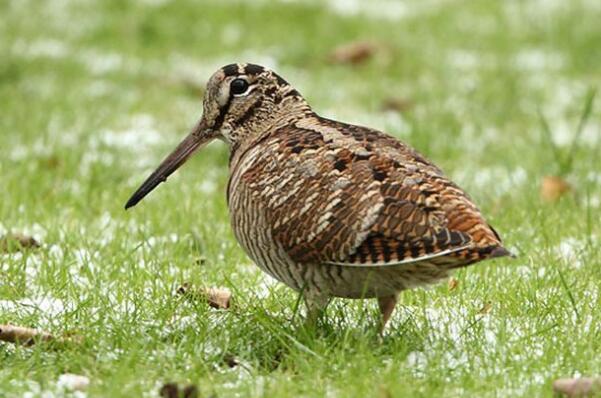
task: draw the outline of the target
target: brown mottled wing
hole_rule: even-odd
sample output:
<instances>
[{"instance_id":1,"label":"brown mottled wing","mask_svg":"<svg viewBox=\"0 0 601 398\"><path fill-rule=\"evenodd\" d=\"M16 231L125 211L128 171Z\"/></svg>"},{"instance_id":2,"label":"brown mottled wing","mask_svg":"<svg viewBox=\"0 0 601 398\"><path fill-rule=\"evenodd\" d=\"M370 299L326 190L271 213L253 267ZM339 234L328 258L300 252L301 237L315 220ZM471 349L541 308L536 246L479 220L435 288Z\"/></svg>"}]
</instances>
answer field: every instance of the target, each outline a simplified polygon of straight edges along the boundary
<instances>
[{"instance_id":1,"label":"brown mottled wing","mask_svg":"<svg viewBox=\"0 0 601 398\"><path fill-rule=\"evenodd\" d=\"M263 144L264 149L244 177L258 200L262 200L274 238L295 261L309 263L328 263L355 266L400 264L428 258L454 255L458 262L466 260L480 243L499 245L476 208L462 191L443 177L441 171L410 148L391 137L376 131L317 118L298 122L293 129L290 125L270 135Z\"/></svg>"}]
</instances>

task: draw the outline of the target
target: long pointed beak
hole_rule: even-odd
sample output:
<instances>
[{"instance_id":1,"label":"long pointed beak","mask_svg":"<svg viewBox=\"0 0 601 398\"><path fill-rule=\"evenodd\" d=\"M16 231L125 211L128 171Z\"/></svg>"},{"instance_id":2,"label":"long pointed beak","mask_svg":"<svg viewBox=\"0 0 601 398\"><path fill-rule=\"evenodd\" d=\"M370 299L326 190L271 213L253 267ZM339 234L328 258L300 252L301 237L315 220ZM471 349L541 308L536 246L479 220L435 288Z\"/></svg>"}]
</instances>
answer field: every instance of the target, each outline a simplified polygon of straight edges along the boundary
<instances>
[{"instance_id":1,"label":"long pointed beak","mask_svg":"<svg viewBox=\"0 0 601 398\"><path fill-rule=\"evenodd\" d=\"M130 198L125 205L125 209L135 206L141 200L175 171L197 150L213 139L215 136L211 130L207 128L203 120L201 120L188 135L176 148L171 154L166 157L160 165L146 180Z\"/></svg>"}]
</instances>

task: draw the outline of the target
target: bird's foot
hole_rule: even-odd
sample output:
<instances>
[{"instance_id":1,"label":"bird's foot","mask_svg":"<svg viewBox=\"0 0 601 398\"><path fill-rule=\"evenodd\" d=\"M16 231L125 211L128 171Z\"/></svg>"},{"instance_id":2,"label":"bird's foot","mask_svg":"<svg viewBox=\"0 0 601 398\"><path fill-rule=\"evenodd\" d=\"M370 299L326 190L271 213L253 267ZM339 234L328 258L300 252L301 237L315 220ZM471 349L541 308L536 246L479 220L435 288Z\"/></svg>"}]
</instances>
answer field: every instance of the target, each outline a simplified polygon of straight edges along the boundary
<instances>
[{"instance_id":1,"label":"bird's foot","mask_svg":"<svg viewBox=\"0 0 601 398\"><path fill-rule=\"evenodd\" d=\"M379 335L383 336L384 331L387 324L393 312L398 300L398 293L389 296L379 297L378 302L379 308L382 316L380 320L379 329Z\"/></svg>"}]
</instances>

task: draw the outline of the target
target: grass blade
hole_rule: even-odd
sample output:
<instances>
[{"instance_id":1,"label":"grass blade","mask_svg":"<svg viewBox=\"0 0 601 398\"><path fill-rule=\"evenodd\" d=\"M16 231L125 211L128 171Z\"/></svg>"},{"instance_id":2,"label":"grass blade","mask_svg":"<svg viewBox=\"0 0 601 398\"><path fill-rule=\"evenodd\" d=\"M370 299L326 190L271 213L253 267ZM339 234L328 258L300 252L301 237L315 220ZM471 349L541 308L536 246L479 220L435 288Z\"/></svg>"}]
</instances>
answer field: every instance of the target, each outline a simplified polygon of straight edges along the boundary
<instances>
[{"instance_id":1,"label":"grass blade","mask_svg":"<svg viewBox=\"0 0 601 398\"><path fill-rule=\"evenodd\" d=\"M580 321L580 317L576 302L572 293L560 269L558 265L557 269L560 279L562 286L566 292L570 301L577 318L579 322Z\"/></svg>"},{"instance_id":2,"label":"grass blade","mask_svg":"<svg viewBox=\"0 0 601 398\"><path fill-rule=\"evenodd\" d=\"M541 109L540 110L540 106L537 111L540 123L542 128L542 132L544 133L544 137L548 143L551 149L555 163L560 165L560 169L561 171L562 158L561 153L559 149L555 143L553 139L551 130L547 120Z\"/></svg>"},{"instance_id":3,"label":"grass blade","mask_svg":"<svg viewBox=\"0 0 601 398\"><path fill-rule=\"evenodd\" d=\"M577 147L578 142L585 127L591 115L596 95L596 89L590 88L587 93L584 107L580 117L576 132L571 142L569 150L567 156L563 159L564 161L561 166L562 172L567 173L571 171L572 169L574 157Z\"/></svg>"}]
</instances>

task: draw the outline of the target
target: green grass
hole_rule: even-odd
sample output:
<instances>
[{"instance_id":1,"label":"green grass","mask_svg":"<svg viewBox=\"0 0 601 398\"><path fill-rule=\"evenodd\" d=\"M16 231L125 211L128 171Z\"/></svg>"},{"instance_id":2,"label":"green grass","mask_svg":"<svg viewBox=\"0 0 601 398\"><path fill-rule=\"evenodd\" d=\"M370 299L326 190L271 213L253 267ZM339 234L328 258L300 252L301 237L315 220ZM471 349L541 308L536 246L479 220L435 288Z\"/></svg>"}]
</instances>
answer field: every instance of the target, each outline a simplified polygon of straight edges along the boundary
<instances>
[{"instance_id":1,"label":"green grass","mask_svg":"<svg viewBox=\"0 0 601 398\"><path fill-rule=\"evenodd\" d=\"M34 234L43 245L40 249L0 256L0 322L38 327L56 334L77 333L85 342L57 349L42 344L29 348L0 343L0 396L63 396L56 379L66 371L90 377L89 397L156 396L163 382L194 383L204 396L355 397L552 396L551 381L557 377L601 374L601 226L601 100L587 104L601 81L601 8L593 1L408 1L402 16L362 2L363 12L344 14L323 2L214 1L76 2L0 1L0 230ZM227 147L213 143L133 211L124 212L123 204L138 185L201 115L201 86L217 67L234 61L252 61L273 66L324 115L383 129L421 150L469 192L518 258L484 263L457 272L458 287L450 292L447 285L402 293L401 305L382 341L374 334L375 303L335 300L316 335L299 332L300 316L295 316L296 294L260 273L238 246L230 230L224 192L227 179ZM237 303L231 311L217 311L177 296L176 288L186 280L197 286L229 286ZM360 66L328 64L328 53L339 44L366 38L380 44L382 51ZM554 204L539 200L539 184L544 175L562 173L575 191ZM381 103L392 96L413 104L402 115L381 111ZM226 359L234 356L241 364L230 369ZM487 302L491 312L479 313Z\"/></svg>"}]
</instances>

